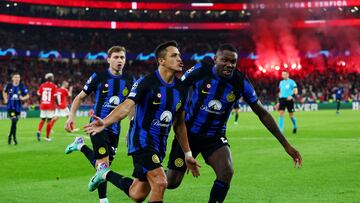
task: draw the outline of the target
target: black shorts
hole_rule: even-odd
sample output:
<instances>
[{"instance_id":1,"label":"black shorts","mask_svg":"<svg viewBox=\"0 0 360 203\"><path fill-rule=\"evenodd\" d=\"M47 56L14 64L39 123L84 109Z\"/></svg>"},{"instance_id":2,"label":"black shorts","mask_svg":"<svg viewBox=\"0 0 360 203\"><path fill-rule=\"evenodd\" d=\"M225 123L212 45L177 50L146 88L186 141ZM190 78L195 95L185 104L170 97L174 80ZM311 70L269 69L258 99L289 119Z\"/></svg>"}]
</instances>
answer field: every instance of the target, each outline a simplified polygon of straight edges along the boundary
<instances>
[{"instance_id":1,"label":"black shorts","mask_svg":"<svg viewBox=\"0 0 360 203\"><path fill-rule=\"evenodd\" d=\"M236 101L234 104L233 109L239 109L240 107L239 103Z\"/></svg>"},{"instance_id":2,"label":"black shorts","mask_svg":"<svg viewBox=\"0 0 360 203\"><path fill-rule=\"evenodd\" d=\"M217 137L211 138L203 136L197 135L192 135L188 133L188 137L190 148L192 152L193 157L196 158L199 153L201 153L206 163L208 163L208 158L218 149L224 146L230 146L227 139L225 135ZM175 137L173 141L169 159L168 164L168 168L171 169L184 172L186 171L186 165L184 161L184 153L181 148L180 144L178 142Z\"/></svg>"},{"instance_id":3,"label":"black shorts","mask_svg":"<svg viewBox=\"0 0 360 203\"><path fill-rule=\"evenodd\" d=\"M294 104L293 100L288 100L285 98L280 98L279 101L280 105L279 106L279 110L280 110L284 111L285 109L286 108L288 109L286 110L290 113L295 112L294 105Z\"/></svg>"},{"instance_id":4,"label":"black shorts","mask_svg":"<svg viewBox=\"0 0 360 203\"><path fill-rule=\"evenodd\" d=\"M8 112L8 118L11 118L16 117L17 118L20 114L20 112L18 112L12 109L9 109Z\"/></svg>"},{"instance_id":5,"label":"black shorts","mask_svg":"<svg viewBox=\"0 0 360 203\"><path fill-rule=\"evenodd\" d=\"M137 151L131 154L133 161L134 168L133 173L133 177L137 178L141 181L146 182L147 180L147 172L153 170L157 168L162 167L163 156L160 155L160 153L153 149L149 148L145 148Z\"/></svg>"},{"instance_id":6,"label":"black shorts","mask_svg":"<svg viewBox=\"0 0 360 203\"><path fill-rule=\"evenodd\" d=\"M110 161L112 161L116 153L117 148L119 140L119 135L114 133L110 131L105 130L93 136L90 136L93 147L95 158L96 159L100 159L109 156Z\"/></svg>"}]
</instances>

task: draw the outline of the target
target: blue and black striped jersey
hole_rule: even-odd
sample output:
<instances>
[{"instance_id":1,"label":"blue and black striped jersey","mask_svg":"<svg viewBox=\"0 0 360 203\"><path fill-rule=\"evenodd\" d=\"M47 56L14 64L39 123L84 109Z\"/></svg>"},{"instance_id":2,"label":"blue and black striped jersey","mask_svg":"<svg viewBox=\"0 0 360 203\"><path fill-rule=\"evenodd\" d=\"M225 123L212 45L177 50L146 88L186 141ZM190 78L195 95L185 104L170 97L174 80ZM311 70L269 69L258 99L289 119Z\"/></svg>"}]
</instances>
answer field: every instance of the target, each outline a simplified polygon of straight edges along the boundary
<instances>
[{"instance_id":1,"label":"blue and black striped jersey","mask_svg":"<svg viewBox=\"0 0 360 203\"><path fill-rule=\"evenodd\" d=\"M226 124L235 102L241 97L248 103L252 104L256 103L258 99L253 87L248 79L239 71L235 70L231 78L220 78L215 71L215 67L204 66L200 63L198 63L184 74L181 79L185 87L191 87L189 93L192 96L188 96L185 108L186 116L186 123L187 129L191 134L211 137L215 137L225 135L226 131Z\"/></svg>"},{"instance_id":2,"label":"blue and black striped jersey","mask_svg":"<svg viewBox=\"0 0 360 203\"><path fill-rule=\"evenodd\" d=\"M28 94L28 90L24 84L20 83L19 85L15 86L11 83L9 83L5 86L4 90L8 95L8 99L7 108L8 110L12 110L16 112L21 112L21 103L20 96L25 96Z\"/></svg>"},{"instance_id":3,"label":"blue and black striped jersey","mask_svg":"<svg viewBox=\"0 0 360 203\"><path fill-rule=\"evenodd\" d=\"M141 149L147 148L151 148L157 151L163 156L165 155L166 149L167 138L177 112L183 111L183 105L186 98L186 94L179 79L175 78L171 84L164 83L157 69L157 71L137 81L133 86L128 98L133 100L136 104L134 119L130 127L128 139L128 153L131 154Z\"/></svg>"},{"instance_id":4,"label":"blue and black striped jersey","mask_svg":"<svg viewBox=\"0 0 360 203\"><path fill-rule=\"evenodd\" d=\"M132 85L132 79L124 74L117 76L112 74L109 69L105 72L99 73L94 73L88 80L83 89L84 92L88 95L93 92L95 93L96 101L94 107L94 114L101 118L105 118L113 109L125 100L128 95ZM119 122L109 126L104 130L108 130L116 134L120 135L120 122ZM93 120L91 118L90 122Z\"/></svg>"}]
</instances>

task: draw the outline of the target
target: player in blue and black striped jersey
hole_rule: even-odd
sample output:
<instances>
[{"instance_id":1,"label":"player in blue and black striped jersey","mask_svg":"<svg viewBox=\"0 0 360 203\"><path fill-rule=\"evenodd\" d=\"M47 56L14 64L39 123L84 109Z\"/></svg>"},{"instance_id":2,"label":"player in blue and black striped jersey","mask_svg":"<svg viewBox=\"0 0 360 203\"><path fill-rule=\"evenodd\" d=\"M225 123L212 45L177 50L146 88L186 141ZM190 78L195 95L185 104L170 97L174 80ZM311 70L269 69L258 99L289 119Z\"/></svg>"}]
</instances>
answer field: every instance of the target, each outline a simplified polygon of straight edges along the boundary
<instances>
[{"instance_id":1,"label":"player in blue and black striped jersey","mask_svg":"<svg viewBox=\"0 0 360 203\"><path fill-rule=\"evenodd\" d=\"M342 98L343 98L344 91L344 87L343 86L339 84L337 87L333 88L333 92L335 93L335 98L337 105L336 112L337 116L340 112L339 113Z\"/></svg>"},{"instance_id":2,"label":"player in blue and black striped jersey","mask_svg":"<svg viewBox=\"0 0 360 203\"><path fill-rule=\"evenodd\" d=\"M24 84L20 82L20 74L16 72L11 74L12 83L7 83L3 91L4 104L5 103L7 103L7 106L8 116L11 120L11 126L10 131L8 137L8 142L9 146L11 143L12 137L15 145L17 145L18 144L16 136L17 122L18 121L21 110L21 106L22 106L21 102L27 100L29 97L28 90Z\"/></svg>"},{"instance_id":3,"label":"player in blue and black striped jersey","mask_svg":"<svg viewBox=\"0 0 360 203\"><path fill-rule=\"evenodd\" d=\"M132 85L132 78L123 74L123 69L126 62L126 51L124 47L118 46L113 46L108 51L108 56L107 60L109 64L109 68L105 71L99 73L95 73L89 78L81 92L74 99L68 119L65 124L65 128L69 133L73 130L75 114L84 98L93 93L95 94L96 101L94 107L94 115L104 118L114 109L125 100L129 93ZM84 139L80 137L75 138L75 141L67 146L65 153L68 154L74 151L81 151L87 158L94 167L96 167L98 163L102 163L104 162L110 165L114 158L118 145L120 130L120 121L108 126L99 136L91 137L93 147L93 151L86 145L84 143ZM99 195L100 203L108 201L106 197L106 183L102 183L99 187L98 193ZM89 121L92 122L93 118Z\"/></svg>"},{"instance_id":4,"label":"player in blue and black striped jersey","mask_svg":"<svg viewBox=\"0 0 360 203\"><path fill-rule=\"evenodd\" d=\"M182 71L182 63L176 41L171 41L159 45L155 51L156 58L158 63L158 69L153 73L137 81L133 86L128 98L103 120L97 117L95 122L85 126L86 132L96 137L105 127L126 117L131 109L135 106L135 111L133 120L130 126L128 138L128 154L132 156L134 167L133 175L135 179L126 178L110 170L105 163L99 166L97 172L89 183L88 187L90 191L95 189L98 184L106 180L109 181L122 190L131 198L137 202L141 202L147 197L150 192L149 202L162 202L164 193L167 186L166 177L164 170L161 164L164 158L166 151L167 139L172 125L173 126L181 147L185 153L185 162L195 177L199 175L198 164L192 156L188 143L184 119L185 113L183 108L186 97L186 93L179 79L175 77L175 73Z\"/></svg>"},{"instance_id":5,"label":"player in blue and black striped jersey","mask_svg":"<svg viewBox=\"0 0 360 203\"><path fill-rule=\"evenodd\" d=\"M185 107L186 115L186 125L188 133L189 144L195 158L200 152L206 163L212 167L216 174L216 179L211 190L210 195L209 202L223 202L228 191L233 174L232 160L228 142L226 135L226 124L232 109L236 101L241 97L245 100L267 128L279 141L294 160L295 164L301 165L301 156L286 140L278 128L273 118L262 106L258 99L253 87L248 79L240 72L236 70L237 58L237 50L231 45L225 44L218 49L214 59L215 65L211 66L200 63L188 70L181 78L184 86L189 86L192 90ZM167 174L168 180L168 188L173 189L179 186L183 178L186 169L184 166L184 156L177 140L174 139L170 155Z\"/></svg>"}]
</instances>

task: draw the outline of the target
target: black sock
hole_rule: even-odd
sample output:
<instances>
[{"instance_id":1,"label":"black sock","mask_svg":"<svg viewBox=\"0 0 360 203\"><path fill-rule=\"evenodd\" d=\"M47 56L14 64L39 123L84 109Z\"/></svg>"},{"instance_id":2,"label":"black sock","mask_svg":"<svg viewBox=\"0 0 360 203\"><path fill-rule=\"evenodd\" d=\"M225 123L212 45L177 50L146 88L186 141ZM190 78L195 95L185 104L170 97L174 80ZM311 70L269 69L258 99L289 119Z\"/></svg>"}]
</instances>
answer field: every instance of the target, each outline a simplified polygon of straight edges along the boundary
<instances>
[{"instance_id":1,"label":"black sock","mask_svg":"<svg viewBox=\"0 0 360 203\"><path fill-rule=\"evenodd\" d=\"M96 158L95 160L94 152L86 145L84 145L82 146L80 151L86 156L86 158L90 161L91 165L95 167Z\"/></svg>"},{"instance_id":2,"label":"black sock","mask_svg":"<svg viewBox=\"0 0 360 203\"><path fill-rule=\"evenodd\" d=\"M337 102L337 111L339 111L340 107L340 102Z\"/></svg>"},{"instance_id":3,"label":"black sock","mask_svg":"<svg viewBox=\"0 0 360 203\"><path fill-rule=\"evenodd\" d=\"M238 113L235 113L235 122L239 121L238 120Z\"/></svg>"},{"instance_id":4,"label":"black sock","mask_svg":"<svg viewBox=\"0 0 360 203\"><path fill-rule=\"evenodd\" d=\"M210 196L209 203L222 203L224 200L226 196L229 189L229 184L218 180L215 180L213 186L211 190Z\"/></svg>"},{"instance_id":5,"label":"black sock","mask_svg":"<svg viewBox=\"0 0 360 203\"><path fill-rule=\"evenodd\" d=\"M13 139L15 144L17 143L16 136L16 125L18 120L15 116L15 118L11 118L11 127L8 140L8 143L11 143L11 136L13 136Z\"/></svg>"},{"instance_id":6,"label":"black sock","mask_svg":"<svg viewBox=\"0 0 360 203\"><path fill-rule=\"evenodd\" d=\"M128 197L129 195L129 189L133 181L133 179L126 177L123 176L119 174L112 171L110 171L107 173L106 180L108 181L112 183L112 184L120 189L125 192Z\"/></svg>"},{"instance_id":7,"label":"black sock","mask_svg":"<svg viewBox=\"0 0 360 203\"><path fill-rule=\"evenodd\" d=\"M97 191L98 189L98 195L99 199L106 198L107 186L107 182L102 182L104 183L99 184Z\"/></svg>"}]
</instances>

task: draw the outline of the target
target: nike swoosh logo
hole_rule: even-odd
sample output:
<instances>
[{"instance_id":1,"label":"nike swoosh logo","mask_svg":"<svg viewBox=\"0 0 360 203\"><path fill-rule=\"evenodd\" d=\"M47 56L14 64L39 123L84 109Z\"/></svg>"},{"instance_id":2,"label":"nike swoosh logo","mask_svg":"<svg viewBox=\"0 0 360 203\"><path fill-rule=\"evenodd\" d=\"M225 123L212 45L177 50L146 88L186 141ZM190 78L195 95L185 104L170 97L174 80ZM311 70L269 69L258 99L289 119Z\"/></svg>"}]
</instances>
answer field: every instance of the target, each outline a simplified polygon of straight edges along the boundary
<instances>
[{"instance_id":1,"label":"nike swoosh logo","mask_svg":"<svg viewBox=\"0 0 360 203\"><path fill-rule=\"evenodd\" d=\"M154 100L153 104L156 105L158 105L162 103L160 102L155 102Z\"/></svg>"},{"instance_id":2,"label":"nike swoosh logo","mask_svg":"<svg viewBox=\"0 0 360 203\"><path fill-rule=\"evenodd\" d=\"M201 92L204 94L210 94L210 93L203 90Z\"/></svg>"},{"instance_id":3,"label":"nike swoosh logo","mask_svg":"<svg viewBox=\"0 0 360 203\"><path fill-rule=\"evenodd\" d=\"M94 182L95 178L95 177L96 176L92 177L91 182Z\"/></svg>"},{"instance_id":4,"label":"nike swoosh logo","mask_svg":"<svg viewBox=\"0 0 360 203\"><path fill-rule=\"evenodd\" d=\"M106 93L110 90L102 90L102 93Z\"/></svg>"}]
</instances>

